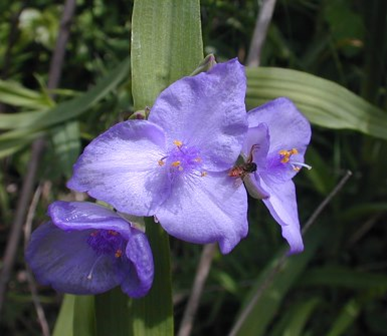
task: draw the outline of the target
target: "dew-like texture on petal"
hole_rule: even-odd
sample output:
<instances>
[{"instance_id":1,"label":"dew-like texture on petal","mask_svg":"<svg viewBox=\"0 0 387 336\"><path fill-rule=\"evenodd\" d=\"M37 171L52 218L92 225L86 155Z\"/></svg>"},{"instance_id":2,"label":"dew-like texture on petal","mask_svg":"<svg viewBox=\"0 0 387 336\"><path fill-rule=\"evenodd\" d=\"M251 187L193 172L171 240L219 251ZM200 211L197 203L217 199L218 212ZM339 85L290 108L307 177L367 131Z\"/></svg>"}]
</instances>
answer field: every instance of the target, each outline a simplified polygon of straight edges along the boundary
<instances>
[{"instance_id":1,"label":"dew-like texture on petal","mask_svg":"<svg viewBox=\"0 0 387 336\"><path fill-rule=\"evenodd\" d=\"M132 267L130 271L130 275L126 277L121 285L122 290L131 297L138 298L143 296L148 293L152 285L154 276L154 265L152 253L149 243L145 235L139 232L135 232L132 229L133 233L128 241L126 251L127 258L132 262Z\"/></svg>"},{"instance_id":2,"label":"dew-like texture on petal","mask_svg":"<svg viewBox=\"0 0 387 336\"><path fill-rule=\"evenodd\" d=\"M177 238L190 242L203 244L215 242L219 243L221 251L225 254L230 252L240 240L246 236L248 229L247 218L247 195L242 183L238 183L237 179L230 177L223 173L210 173L206 176L187 179L182 183L175 186L169 198L163 205L164 206L155 214L163 228L171 235Z\"/></svg>"},{"instance_id":3,"label":"dew-like texture on petal","mask_svg":"<svg viewBox=\"0 0 387 336\"><path fill-rule=\"evenodd\" d=\"M87 239L94 230L74 231L64 231L49 222L44 224L34 231L26 251L26 259L39 282L46 285L50 285L55 289L60 292L75 294L95 294L104 292L120 284L123 279L124 275L120 270L123 268L122 263L117 260L112 260L112 255L103 255L97 256L94 250L87 243Z\"/></svg>"},{"instance_id":4,"label":"dew-like texture on petal","mask_svg":"<svg viewBox=\"0 0 387 336\"><path fill-rule=\"evenodd\" d=\"M281 225L282 231L282 235L288 242L290 246L290 253L297 253L303 251L303 243L298 216L297 204L295 186L291 180L280 184L267 184L263 180L262 184L266 191L267 190L270 195L270 197L263 199L263 201L269 210L274 219Z\"/></svg>"},{"instance_id":5,"label":"dew-like texture on petal","mask_svg":"<svg viewBox=\"0 0 387 336\"><path fill-rule=\"evenodd\" d=\"M87 192L90 196L108 203L119 211L141 216L152 215L157 207L162 203L169 193L169 185L166 181L167 177L166 169L160 166L158 162L165 154L165 135L162 129L156 125L147 121L137 120L131 120L117 124L91 142L86 148L74 166L74 175L68 183L69 188L81 192Z\"/></svg>"},{"instance_id":6,"label":"dew-like texture on petal","mask_svg":"<svg viewBox=\"0 0 387 336\"><path fill-rule=\"evenodd\" d=\"M291 100L284 98L278 98L267 103L248 112L248 116L249 128L258 126L261 123L265 123L269 129L270 137L270 148L269 152L277 152L282 149L287 150L294 148L296 148L302 156L305 152L306 148L310 141L311 133L311 129L310 124L306 118L301 114Z\"/></svg>"},{"instance_id":7,"label":"dew-like texture on petal","mask_svg":"<svg viewBox=\"0 0 387 336\"><path fill-rule=\"evenodd\" d=\"M49 206L48 213L55 225L64 230L84 230L89 229L102 230L100 229L109 230L113 230L118 232L127 239L130 232L130 226L128 222L111 210L107 208L97 204L89 202L72 202L56 201Z\"/></svg>"},{"instance_id":8,"label":"dew-like texture on petal","mask_svg":"<svg viewBox=\"0 0 387 336\"><path fill-rule=\"evenodd\" d=\"M193 77L186 77L177 81L171 85L160 94L150 112L149 120L162 127L167 135L167 145L170 151L173 147L173 141L178 140L188 147L199 148L205 171L223 171L230 168L239 156L247 128L247 119L244 101L246 89L246 80L243 66L235 59L225 63L218 64L206 73L201 73Z\"/></svg>"}]
</instances>

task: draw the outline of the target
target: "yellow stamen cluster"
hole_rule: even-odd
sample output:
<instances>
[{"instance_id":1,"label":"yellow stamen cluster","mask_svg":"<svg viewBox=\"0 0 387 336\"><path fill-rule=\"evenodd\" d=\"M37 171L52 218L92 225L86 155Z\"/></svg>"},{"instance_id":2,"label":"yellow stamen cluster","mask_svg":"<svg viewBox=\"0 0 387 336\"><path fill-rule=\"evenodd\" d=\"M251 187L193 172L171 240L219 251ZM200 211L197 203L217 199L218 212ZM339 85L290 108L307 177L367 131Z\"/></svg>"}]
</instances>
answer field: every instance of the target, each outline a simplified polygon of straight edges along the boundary
<instances>
[{"instance_id":1,"label":"yellow stamen cluster","mask_svg":"<svg viewBox=\"0 0 387 336\"><path fill-rule=\"evenodd\" d=\"M279 154L282 156L281 163L288 163L290 161L290 157L293 155L298 154L298 150L294 148L290 150L283 150L279 151Z\"/></svg>"},{"instance_id":2,"label":"yellow stamen cluster","mask_svg":"<svg viewBox=\"0 0 387 336\"><path fill-rule=\"evenodd\" d=\"M188 153L186 153L186 150L182 148L183 146L183 142L179 140L174 140L173 143L178 149L182 154L184 156L188 155L189 158L190 156L189 149L187 149ZM185 168L185 162L182 166L182 162L181 160L177 160L170 163L168 161L168 165L173 168L177 168L178 171L183 171ZM160 167L164 166L166 161L165 160L169 156L167 156L157 161ZM202 162L202 158L199 156L193 159L193 161L199 164ZM202 177L207 176L207 172L202 171L204 172L200 172L200 176ZM187 166L190 168L193 164L188 161ZM179 157L178 153L177 152L177 157Z\"/></svg>"},{"instance_id":3,"label":"yellow stamen cluster","mask_svg":"<svg viewBox=\"0 0 387 336\"><path fill-rule=\"evenodd\" d=\"M180 148L181 146L182 148L183 143L182 142L178 140L174 140L173 143L175 145Z\"/></svg>"},{"instance_id":4,"label":"yellow stamen cluster","mask_svg":"<svg viewBox=\"0 0 387 336\"><path fill-rule=\"evenodd\" d=\"M183 170L183 167L181 166L181 162L182 161L178 160L173 162L172 161L171 166L176 168L177 166L178 168L178 170L181 171Z\"/></svg>"},{"instance_id":5,"label":"yellow stamen cluster","mask_svg":"<svg viewBox=\"0 0 387 336\"><path fill-rule=\"evenodd\" d=\"M123 250L119 249L115 252L115 258L118 258L122 256L122 251Z\"/></svg>"}]
</instances>

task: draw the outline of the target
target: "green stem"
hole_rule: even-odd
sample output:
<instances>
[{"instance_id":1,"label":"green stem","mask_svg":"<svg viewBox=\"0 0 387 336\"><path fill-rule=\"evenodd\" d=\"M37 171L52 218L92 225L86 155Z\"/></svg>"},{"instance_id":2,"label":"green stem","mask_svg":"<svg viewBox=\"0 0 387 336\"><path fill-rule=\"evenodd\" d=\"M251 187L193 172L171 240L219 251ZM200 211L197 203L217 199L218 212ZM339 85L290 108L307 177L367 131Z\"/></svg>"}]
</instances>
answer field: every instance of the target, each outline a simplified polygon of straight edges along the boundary
<instances>
[{"instance_id":1,"label":"green stem","mask_svg":"<svg viewBox=\"0 0 387 336\"><path fill-rule=\"evenodd\" d=\"M127 316L129 315L129 305L128 307L129 300L127 295L123 293L120 287L117 287L112 290L102 294L95 296L96 322L96 336L103 336L109 335L120 336L127 336L128 332L129 324Z\"/></svg>"},{"instance_id":2,"label":"green stem","mask_svg":"<svg viewBox=\"0 0 387 336\"><path fill-rule=\"evenodd\" d=\"M173 335L173 306L172 299L171 270L169 240L168 235L163 230L160 225L154 223L152 219L146 217L146 233L150 242L154 258L155 270L155 276L152 288L148 294L144 298L131 301L130 314L132 329L132 335L135 336L145 335L150 336L164 336Z\"/></svg>"}]
</instances>

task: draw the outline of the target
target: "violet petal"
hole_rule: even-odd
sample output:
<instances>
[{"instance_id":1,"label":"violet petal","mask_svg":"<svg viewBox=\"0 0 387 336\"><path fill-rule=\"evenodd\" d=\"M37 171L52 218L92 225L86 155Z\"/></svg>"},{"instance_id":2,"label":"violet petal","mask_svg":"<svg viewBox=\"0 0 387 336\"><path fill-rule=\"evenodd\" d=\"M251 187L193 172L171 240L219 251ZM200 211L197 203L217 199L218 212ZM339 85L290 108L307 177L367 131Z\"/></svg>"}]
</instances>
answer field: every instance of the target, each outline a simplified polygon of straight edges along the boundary
<instances>
[{"instance_id":1,"label":"violet petal","mask_svg":"<svg viewBox=\"0 0 387 336\"><path fill-rule=\"evenodd\" d=\"M189 242L203 244L215 242L219 243L221 251L225 254L230 252L240 240L246 236L248 229L247 218L247 195L245 189L240 181L221 173L208 173L208 176L193 178L185 180L183 184L175 186L169 198L156 214L157 218L164 229L173 236Z\"/></svg>"},{"instance_id":2,"label":"violet petal","mask_svg":"<svg viewBox=\"0 0 387 336\"><path fill-rule=\"evenodd\" d=\"M64 230L84 230L88 229L101 230L101 229L108 230L113 230L118 232L127 239L130 232L130 224L116 213L107 208L97 204L89 202L72 202L56 201L49 206L48 213L55 225Z\"/></svg>"},{"instance_id":3,"label":"violet petal","mask_svg":"<svg viewBox=\"0 0 387 336\"><path fill-rule=\"evenodd\" d=\"M281 184L269 183L265 180L263 182L264 188L270 193L270 197L263 199L263 201L269 210L274 219L281 225L282 231L282 235L288 242L290 246L290 253L297 253L303 251L303 243L298 216L297 204L295 187L294 183L290 180Z\"/></svg>"},{"instance_id":4,"label":"violet petal","mask_svg":"<svg viewBox=\"0 0 387 336\"><path fill-rule=\"evenodd\" d=\"M130 276L126 276L121 285L122 290L131 297L138 298L143 296L148 293L152 285L154 276L154 266L152 252L147 239L145 235L141 233L135 233L129 238L126 250L127 258L131 261L132 265Z\"/></svg>"},{"instance_id":5,"label":"violet petal","mask_svg":"<svg viewBox=\"0 0 387 336\"><path fill-rule=\"evenodd\" d=\"M173 148L173 141L180 141L187 146L200 148L205 170L210 171L222 171L230 168L239 156L247 128L247 119L244 101L246 89L246 80L243 66L235 59L225 63L218 64L208 72L204 72L194 77L186 77L177 81L171 85L160 94L150 112L149 120L162 127L167 135L167 146Z\"/></svg>"},{"instance_id":6,"label":"violet petal","mask_svg":"<svg viewBox=\"0 0 387 336\"><path fill-rule=\"evenodd\" d=\"M95 252L87 243L87 239L94 230L74 231L68 232L60 229L50 222L47 222L34 231L26 251L26 259L37 278L38 282L46 285L50 285L58 291L74 294L95 294L104 292L120 284L122 280L123 275L118 271L120 267L109 255L104 255L96 256Z\"/></svg>"},{"instance_id":7,"label":"violet petal","mask_svg":"<svg viewBox=\"0 0 387 336\"><path fill-rule=\"evenodd\" d=\"M265 123L269 129L270 137L270 152L276 152L280 150L289 150L295 147L302 156L305 152L306 148L310 141L311 135L311 129L310 124L306 118L300 113L292 101L283 97L271 101L248 112L248 116L249 128L258 126L261 123Z\"/></svg>"},{"instance_id":8,"label":"violet petal","mask_svg":"<svg viewBox=\"0 0 387 336\"><path fill-rule=\"evenodd\" d=\"M91 142L86 148L74 166L74 175L68 183L69 188L82 192L86 192L93 197L111 204L117 210L139 216L146 215L152 215L157 208L169 194L166 170L159 165L159 161L165 154L165 134L160 127L148 121L138 120L132 120L117 124Z\"/></svg>"},{"instance_id":9,"label":"violet petal","mask_svg":"<svg viewBox=\"0 0 387 336\"><path fill-rule=\"evenodd\" d=\"M266 124L262 123L257 126L248 129L247 135L243 147L242 152L245 160L249 160L250 156L252 156L252 160L257 166L257 171L252 173L247 174L244 180L245 185L250 195L251 196L260 199L268 197L269 195L262 185L261 181L260 172L265 171L267 164L267 156L269 148L270 140L269 133Z\"/></svg>"}]
</instances>

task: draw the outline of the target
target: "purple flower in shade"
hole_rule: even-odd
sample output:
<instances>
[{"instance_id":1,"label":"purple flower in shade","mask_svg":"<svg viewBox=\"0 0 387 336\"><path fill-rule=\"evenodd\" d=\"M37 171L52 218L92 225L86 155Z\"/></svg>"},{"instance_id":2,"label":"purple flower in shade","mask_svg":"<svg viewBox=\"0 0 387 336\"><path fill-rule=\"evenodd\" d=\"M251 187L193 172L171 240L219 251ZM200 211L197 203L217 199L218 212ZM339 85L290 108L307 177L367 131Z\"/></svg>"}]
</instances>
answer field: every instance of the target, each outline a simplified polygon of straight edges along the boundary
<instances>
[{"instance_id":1,"label":"purple flower in shade","mask_svg":"<svg viewBox=\"0 0 387 336\"><path fill-rule=\"evenodd\" d=\"M26 259L40 283L51 286L58 291L73 294L98 294L109 290L119 285L126 294L135 298L144 296L149 290L153 281L154 269L152 253L147 239L144 233L132 227L130 223L118 214L106 208L96 204L87 202L67 202L57 201L50 205L48 210L51 220L34 231L26 251Z\"/></svg>"},{"instance_id":2,"label":"purple flower in shade","mask_svg":"<svg viewBox=\"0 0 387 336\"><path fill-rule=\"evenodd\" d=\"M290 254L303 251L303 244L298 215L295 187L292 178L297 174L301 167L311 168L304 163L304 155L311 138L311 131L310 124L304 116L299 112L294 104L288 98L279 98L248 112L248 119L249 127L246 140L243 146L243 155L248 162L255 163L255 171L245 176L244 181L249 192L253 197L261 198L276 221L281 225L283 237L287 240L290 246Z\"/></svg>"},{"instance_id":3,"label":"purple flower in shade","mask_svg":"<svg viewBox=\"0 0 387 336\"><path fill-rule=\"evenodd\" d=\"M86 148L74 167L74 175L68 183L68 187L106 202L110 204L119 211L139 216L155 216L166 231L173 236L189 242L200 243L219 242L222 253L228 253L247 233L247 197L245 189L227 174L240 154L247 129L247 118L244 102L246 87L246 81L243 67L236 59L225 63L217 64L208 72L178 80L162 92L156 100L150 112L149 120L131 120L117 124L91 142Z\"/></svg>"}]
</instances>

